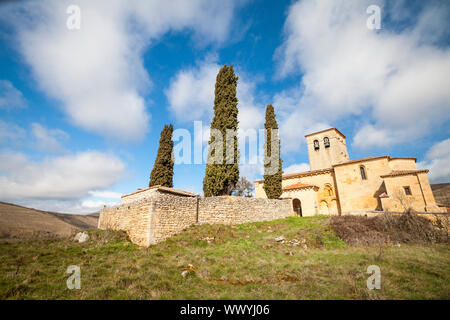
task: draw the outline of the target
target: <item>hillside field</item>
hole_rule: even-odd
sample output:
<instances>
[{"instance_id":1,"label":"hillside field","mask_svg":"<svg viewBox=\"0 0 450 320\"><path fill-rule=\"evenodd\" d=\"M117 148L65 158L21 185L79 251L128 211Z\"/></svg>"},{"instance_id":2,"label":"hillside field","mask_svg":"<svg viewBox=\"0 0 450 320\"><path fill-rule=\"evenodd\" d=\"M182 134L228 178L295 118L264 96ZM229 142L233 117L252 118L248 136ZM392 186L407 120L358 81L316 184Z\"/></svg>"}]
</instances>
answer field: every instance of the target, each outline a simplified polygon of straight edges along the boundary
<instances>
[{"instance_id":1,"label":"hillside field","mask_svg":"<svg viewBox=\"0 0 450 320\"><path fill-rule=\"evenodd\" d=\"M0 241L15 241L27 239L36 239L69 237L71 235L81 230L86 229L97 228L99 213L85 215L69 214L50 212L28 208L10 203L0 202Z\"/></svg>"},{"instance_id":2,"label":"hillside field","mask_svg":"<svg viewBox=\"0 0 450 320\"><path fill-rule=\"evenodd\" d=\"M130 243L123 232L89 230L90 240L85 243L75 243L68 238L60 239L46 239L0 244L0 299L450 299L450 251L447 243L435 244L406 244L390 243L366 247L350 247L336 236L331 226L329 217L317 216L308 218L291 217L280 220L231 226L219 225L201 225L193 226L164 242L145 248ZM66 288L67 268L71 265L78 265L81 269L81 290L70 290ZM378 265L381 270L381 290L368 290L365 283L370 275L365 272L370 265ZM284 242L274 240L281 236L285 238Z\"/></svg>"}]
</instances>

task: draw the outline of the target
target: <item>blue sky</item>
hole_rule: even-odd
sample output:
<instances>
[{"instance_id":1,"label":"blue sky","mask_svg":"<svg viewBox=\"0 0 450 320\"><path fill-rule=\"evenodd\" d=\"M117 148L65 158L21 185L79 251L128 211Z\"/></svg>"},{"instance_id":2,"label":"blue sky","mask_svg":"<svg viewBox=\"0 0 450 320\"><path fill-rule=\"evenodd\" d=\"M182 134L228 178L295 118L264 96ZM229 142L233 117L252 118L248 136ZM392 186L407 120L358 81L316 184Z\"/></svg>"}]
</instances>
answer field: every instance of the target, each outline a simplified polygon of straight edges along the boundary
<instances>
[{"instance_id":1,"label":"blue sky","mask_svg":"<svg viewBox=\"0 0 450 320\"><path fill-rule=\"evenodd\" d=\"M240 129L263 129L265 105L274 104L280 128L284 172L308 170L307 153L303 135L329 127L337 127L346 135L350 158L383 155L418 157L418 166L430 169L431 182L450 182L450 64L449 35L450 7L446 1L312 1L134 1L22 1L1 3L0 11L0 200L55 211L82 213L95 211L103 205L118 203L120 194L146 187L156 154L160 132L164 125L173 122L175 129L186 129L193 135L194 121L201 121L206 130L212 118L214 81L218 70L223 64L233 64L239 77L238 89ZM177 164L175 168L174 187L201 193L205 164ZM381 8L381 30L372 30L367 27L367 7L374 4ZM261 177L261 163L241 165L241 174L252 180ZM80 29L69 29L66 22L74 13L67 8L71 5L79 7ZM200 144L206 148L207 131Z\"/></svg>"}]
</instances>

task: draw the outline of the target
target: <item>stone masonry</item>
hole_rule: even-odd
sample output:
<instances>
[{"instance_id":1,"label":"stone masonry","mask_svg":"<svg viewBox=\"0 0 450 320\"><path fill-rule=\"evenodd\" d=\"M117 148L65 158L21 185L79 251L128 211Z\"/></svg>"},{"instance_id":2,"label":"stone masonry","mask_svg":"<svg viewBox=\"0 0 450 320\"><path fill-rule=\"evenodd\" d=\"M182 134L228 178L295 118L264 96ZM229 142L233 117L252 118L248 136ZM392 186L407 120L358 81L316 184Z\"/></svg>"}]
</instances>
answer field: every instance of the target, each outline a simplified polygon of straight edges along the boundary
<instances>
[{"instance_id":1,"label":"stone masonry","mask_svg":"<svg viewBox=\"0 0 450 320\"><path fill-rule=\"evenodd\" d=\"M200 198L189 192L158 186L122 196L122 205L101 209L98 227L102 229L123 230L127 232L132 242L139 245L146 246L160 242L194 224L240 224L249 222L266 221L284 218L294 214L290 199L277 200L227 196Z\"/></svg>"}]
</instances>

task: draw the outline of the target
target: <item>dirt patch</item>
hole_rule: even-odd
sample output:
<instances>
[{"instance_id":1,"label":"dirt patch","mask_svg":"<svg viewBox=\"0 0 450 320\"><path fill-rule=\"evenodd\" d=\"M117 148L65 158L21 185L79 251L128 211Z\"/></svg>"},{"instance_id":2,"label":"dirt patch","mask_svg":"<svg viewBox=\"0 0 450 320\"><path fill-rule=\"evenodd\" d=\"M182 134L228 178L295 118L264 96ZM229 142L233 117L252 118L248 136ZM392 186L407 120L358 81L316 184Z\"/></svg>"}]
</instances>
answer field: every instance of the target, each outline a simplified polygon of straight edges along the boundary
<instances>
[{"instance_id":1,"label":"dirt patch","mask_svg":"<svg viewBox=\"0 0 450 320\"><path fill-rule=\"evenodd\" d=\"M389 213L384 213L370 218L363 216L338 216L332 217L330 223L336 235L349 245L354 246L368 246L388 244L407 243L414 243L418 244L429 243L448 243L448 233L447 228L440 225L433 224L429 219L419 216L413 212L408 212L400 215L396 215Z\"/></svg>"}]
</instances>

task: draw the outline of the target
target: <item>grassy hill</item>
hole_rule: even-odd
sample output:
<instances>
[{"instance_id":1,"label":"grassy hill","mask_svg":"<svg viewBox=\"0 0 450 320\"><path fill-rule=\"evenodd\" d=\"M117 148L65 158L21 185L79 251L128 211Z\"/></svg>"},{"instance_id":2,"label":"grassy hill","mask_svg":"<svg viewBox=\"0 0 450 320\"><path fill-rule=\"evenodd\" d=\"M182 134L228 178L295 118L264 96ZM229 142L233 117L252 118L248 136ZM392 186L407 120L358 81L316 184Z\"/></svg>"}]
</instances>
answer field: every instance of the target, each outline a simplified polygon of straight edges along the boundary
<instances>
[{"instance_id":1,"label":"grassy hill","mask_svg":"<svg viewBox=\"0 0 450 320\"><path fill-rule=\"evenodd\" d=\"M437 204L443 205L447 207L450 207L450 183L443 183L441 184L431 184L431 187Z\"/></svg>"},{"instance_id":2,"label":"grassy hill","mask_svg":"<svg viewBox=\"0 0 450 320\"><path fill-rule=\"evenodd\" d=\"M335 235L329 217L316 216L309 218L291 217L270 222L252 223L234 226L214 225L201 225L193 226L164 242L145 248L131 244L122 232L89 230L90 240L85 243L75 243L68 239L54 239L6 243L0 244L0 299L272 299L450 299L450 273L448 267L450 263L450 252L448 244L386 244L368 247L350 247ZM81 290L70 290L65 286L68 276L65 272L69 265L78 265L81 269ZM368 265L378 265L381 269L381 290L368 290L366 286L368 276L366 272ZM284 237L285 241L275 241L280 236Z\"/></svg>"},{"instance_id":3,"label":"grassy hill","mask_svg":"<svg viewBox=\"0 0 450 320\"><path fill-rule=\"evenodd\" d=\"M48 238L56 238L67 237L81 229L97 228L98 214L86 215L79 215L55 213L32 209L8 203L0 202L0 240Z\"/></svg>"}]
</instances>

